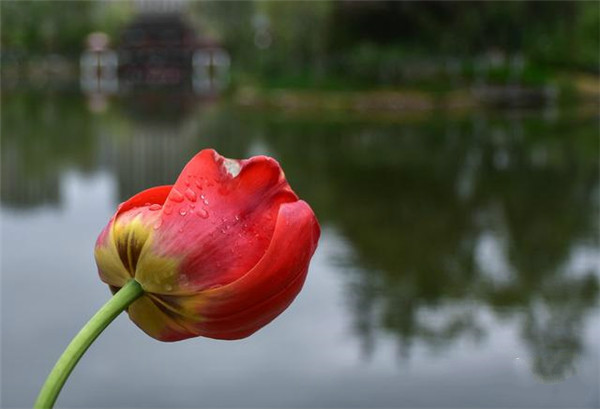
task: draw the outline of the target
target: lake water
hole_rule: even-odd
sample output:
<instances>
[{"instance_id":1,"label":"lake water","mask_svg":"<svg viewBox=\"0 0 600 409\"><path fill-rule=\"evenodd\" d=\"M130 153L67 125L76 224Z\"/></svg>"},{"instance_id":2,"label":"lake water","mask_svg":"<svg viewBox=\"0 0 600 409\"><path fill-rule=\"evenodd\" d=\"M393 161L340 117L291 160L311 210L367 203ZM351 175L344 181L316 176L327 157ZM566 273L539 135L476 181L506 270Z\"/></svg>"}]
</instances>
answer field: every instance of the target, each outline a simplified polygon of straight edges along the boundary
<instances>
[{"instance_id":1,"label":"lake water","mask_svg":"<svg viewBox=\"0 0 600 409\"><path fill-rule=\"evenodd\" d=\"M289 309L273 323L246 340L229 342L198 338L172 344L160 343L145 335L123 315L108 328L79 363L58 400L57 406L89 408L146 407L265 407L316 408L343 407L599 407L600 267L598 232L599 188L599 125L597 115L553 110L525 112L426 113L396 116L268 112L237 108L226 102L195 101L192 97L143 95L105 99L58 92L2 95L1 206L2 407L30 407L51 367L74 334L111 294L98 278L93 258L93 243L119 202L150 186L172 183L187 160L204 147L214 147L225 156L239 158L265 153L279 159L294 190L314 208L322 226L322 236L303 291Z\"/></svg>"}]
</instances>

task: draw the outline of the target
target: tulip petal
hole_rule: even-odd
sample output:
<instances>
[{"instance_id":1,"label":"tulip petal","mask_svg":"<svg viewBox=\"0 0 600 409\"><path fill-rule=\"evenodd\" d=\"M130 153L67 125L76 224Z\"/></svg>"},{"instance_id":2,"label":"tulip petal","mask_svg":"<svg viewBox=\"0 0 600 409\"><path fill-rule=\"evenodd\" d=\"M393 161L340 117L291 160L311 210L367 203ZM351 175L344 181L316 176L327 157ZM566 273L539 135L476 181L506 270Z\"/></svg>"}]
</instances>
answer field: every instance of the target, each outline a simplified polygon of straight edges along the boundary
<instances>
[{"instance_id":1,"label":"tulip petal","mask_svg":"<svg viewBox=\"0 0 600 409\"><path fill-rule=\"evenodd\" d=\"M95 248L95 257L100 277L102 281L115 287L121 287L134 276L133 272L128 270L131 263L124 254L131 253L132 246L126 245L125 249L119 247L123 240L135 237L134 231L140 232L146 239L149 235L143 225L152 222L146 218L146 222L142 223L138 217L144 213L144 209L153 204L163 204L170 191L172 186L159 186L142 191L121 204L113 217L98 237ZM125 227L126 233L121 229L117 232L118 226ZM142 250L140 244L138 251ZM156 215L149 213L151 217ZM137 218L137 222L132 222Z\"/></svg>"},{"instance_id":2,"label":"tulip petal","mask_svg":"<svg viewBox=\"0 0 600 409\"><path fill-rule=\"evenodd\" d=\"M250 335L267 324L285 310L302 288L306 275L310 258L315 251L320 232L319 226L310 207L303 200L281 205L277 222L270 244L266 252L257 264L239 279L225 286L202 292L194 296L180 297L163 297L181 317L196 317L195 334L218 339L239 339Z\"/></svg>"},{"instance_id":3,"label":"tulip petal","mask_svg":"<svg viewBox=\"0 0 600 409\"><path fill-rule=\"evenodd\" d=\"M181 267L177 274L179 280L171 291L167 292L158 285L152 284L150 277L155 275L154 269L141 269L136 277L148 291L165 294L190 294L217 286L222 286L234 281L253 267L264 254L271 240L279 207L284 203L296 201L297 197L291 190L277 162L270 158L261 156L239 161L224 158L212 150L204 150L195 156L185 167L171 191L163 207L161 226L156 232L152 251L163 256L181 258Z\"/></svg>"},{"instance_id":4,"label":"tulip petal","mask_svg":"<svg viewBox=\"0 0 600 409\"><path fill-rule=\"evenodd\" d=\"M118 216L122 213L137 207L149 206L155 204L163 205L167 199L167 198L173 187L172 185L165 185L161 186L153 187L140 192L119 205L117 212L115 216Z\"/></svg>"},{"instance_id":5,"label":"tulip petal","mask_svg":"<svg viewBox=\"0 0 600 409\"><path fill-rule=\"evenodd\" d=\"M150 336L161 341L169 342L176 341L188 338L192 336L190 331L186 328L183 322L164 308L161 308L161 304L156 302L149 295L144 295L129 306L127 310L131 320L141 329Z\"/></svg>"}]
</instances>

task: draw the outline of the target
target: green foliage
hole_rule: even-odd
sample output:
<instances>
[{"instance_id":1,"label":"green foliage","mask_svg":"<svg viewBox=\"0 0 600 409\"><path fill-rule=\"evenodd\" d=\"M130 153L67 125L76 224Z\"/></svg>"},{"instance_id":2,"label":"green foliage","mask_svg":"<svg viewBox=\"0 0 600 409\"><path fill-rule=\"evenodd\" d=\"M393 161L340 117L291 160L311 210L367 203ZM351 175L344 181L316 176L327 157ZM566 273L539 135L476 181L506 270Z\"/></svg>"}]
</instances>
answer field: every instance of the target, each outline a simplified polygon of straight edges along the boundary
<instances>
[{"instance_id":1,"label":"green foliage","mask_svg":"<svg viewBox=\"0 0 600 409\"><path fill-rule=\"evenodd\" d=\"M597 2L384 2L345 2L325 0L308 3L299 1L279 2L258 0L225 2L217 1L190 2L184 15L197 28L199 35L217 38L232 55L234 84L272 86L354 88L407 85L436 89L462 82L484 79L496 83L512 82L535 86L552 82L557 71L577 71L600 72L600 7ZM1 2L3 51L34 55L56 53L75 57L81 51L86 34L98 30L106 32L114 39L135 11L135 3L123 1L110 2L10 1ZM524 61L524 67L516 76L509 63L516 56ZM495 56L504 61L481 70Z\"/></svg>"},{"instance_id":2,"label":"green foliage","mask_svg":"<svg viewBox=\"0 0 600 409\"><path fill-rule=\"evenodd\" d=\"M122 25L131 15L131 3L118 1L112 2L77 1L21 1L9 0L0 2L1 22L1 44L3 51L10 51L26 54L45 54L56 53L74 57L78 57L85 44L85 39L88 34L98 30L106 32L114 38Z\"/></svg>"},{"instance_id":3,"label":"green foliage","mask_svg":"<svg viewBox=\"0 0 600 409\"><path fill-rule=\"evenodd\" d=\"M197 3L195 10L202 15L207 26L216 28L214 32L224 33L223 40L247 78L252 78L251 82L274 87L279 86L331 88L332 81L354 88L411 84L440 90L440 84L475 80L478 75L493 83L514 82L529 86L539 86L553 81L557 70L581 70L599 72L598 60L600 16L597 3L567 3L485 2L481 3L445 2L338 2L324 1L312 2L309 8L302 2L257 2L252 3L210 2ZM492 54L500 55L504 61L482 73L474 69L480 59L485 64ZM262 30L269 35L268 45L260 48L256 40ZM515 57L524 60L524 67L516 73L509 61ZM454 73L447 70L449 61L459 67Z\"/></svg>"}]
</instances>

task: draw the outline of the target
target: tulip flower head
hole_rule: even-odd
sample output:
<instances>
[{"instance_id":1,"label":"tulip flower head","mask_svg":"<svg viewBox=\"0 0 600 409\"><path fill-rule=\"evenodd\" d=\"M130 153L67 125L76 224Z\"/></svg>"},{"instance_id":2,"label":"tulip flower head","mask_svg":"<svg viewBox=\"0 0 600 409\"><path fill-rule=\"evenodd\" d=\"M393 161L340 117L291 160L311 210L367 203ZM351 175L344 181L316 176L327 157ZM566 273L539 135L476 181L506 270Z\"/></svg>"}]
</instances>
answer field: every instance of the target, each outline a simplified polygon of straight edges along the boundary
<instances>
[{"instance_id":1,"label":"tulip flower head","mask_svg":"<svg viewBox=\"0 0 600 409\"><path fill-rule=\"evenodd\" d=\"M279 164L272 158L259 156L244 160L233 160L222 157L213 150L208 149L200 152L186 165L174 185L154 187L139 193L121 204L97 239L95 257L100 277L114 293L132 279L137 280L145 293L128 307L128 315L147 334L161 341L174 341L199 336L221 339L239 339L249 336L270 322L287 308L302 288L311 258L316 248L320 233L319 224L311 208L292 191Z\"/></svg>"}]
</instances>

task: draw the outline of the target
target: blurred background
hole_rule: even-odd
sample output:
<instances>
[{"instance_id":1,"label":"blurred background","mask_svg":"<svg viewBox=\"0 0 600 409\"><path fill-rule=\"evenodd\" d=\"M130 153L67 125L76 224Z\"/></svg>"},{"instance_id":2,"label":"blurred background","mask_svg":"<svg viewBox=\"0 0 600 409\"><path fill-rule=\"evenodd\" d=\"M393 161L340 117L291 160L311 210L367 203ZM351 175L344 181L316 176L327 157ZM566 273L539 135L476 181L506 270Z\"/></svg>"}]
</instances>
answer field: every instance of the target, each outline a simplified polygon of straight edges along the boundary
<instances>
[{"instance_id":1,"label":"blurred background","mask_svg":"<svg viewBox=\"0 0 600 409\"><path fill-rule=\"evenodd\" d=\"M214 147L225 156L239 158L265 153L279 159L294 190L313 207L324 231L303 292L279 319L247 340L230 342L196 339L166 345L149 338L122 316L98 340L77 367L59 399L58 406L94 408L139 407L600 407L599 204L600 9L597 2L421 2L329 1L303 2L79 1L1 1L1 135L1 406L30 408L45 377L70 339L111 294L96 276L92 245L119 202L150 186L172 183L188 159L204 147Z\"/></svg>"}]
</instances>

